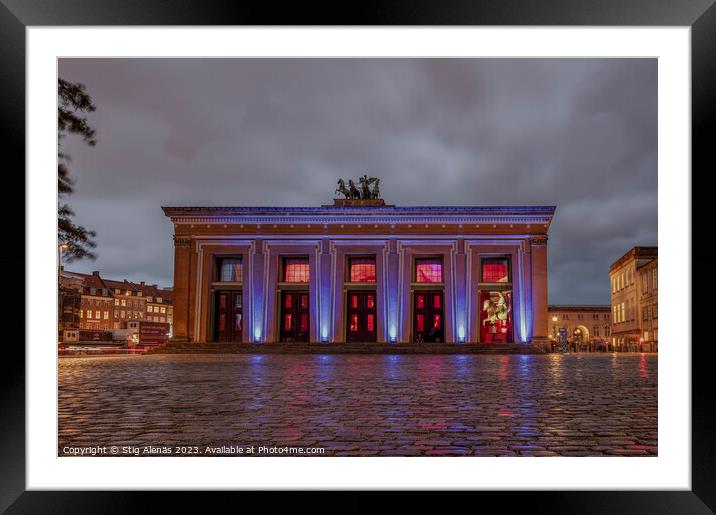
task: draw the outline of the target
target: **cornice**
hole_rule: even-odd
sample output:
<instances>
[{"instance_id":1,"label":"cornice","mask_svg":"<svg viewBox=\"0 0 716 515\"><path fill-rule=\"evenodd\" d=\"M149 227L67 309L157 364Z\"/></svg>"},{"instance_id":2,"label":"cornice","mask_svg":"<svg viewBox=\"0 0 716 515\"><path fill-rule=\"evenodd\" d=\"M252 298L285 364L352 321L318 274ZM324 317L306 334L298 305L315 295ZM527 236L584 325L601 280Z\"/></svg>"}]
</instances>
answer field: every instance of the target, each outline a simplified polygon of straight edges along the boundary
<instances>
[{"instance_id":1,"label":"cornice","mask_svg":"<svg viewBox=\"0 0 716 515\"><path fill-rule=\"evenodd\" d=\"M274 224L278 225L297 224L316 224L320 225L347 224L386 224L390 225L401 224L484 224L522 224L549 225L552 219L551 215L534 214L496 215L477 215L473 216L457 215L439 215L427 213L423 215L387 215L379 213L367 213L361 216L355 215L322 215L314 216L283 214L256 216L252 215L240 216L227 216L223 215L209 216L174 215L170 217L172 222L179 225L196 224Z\"/></svg>"},{"instance_id":2,"label":"cornice","mask_svg":"<svg viewBox=\"0 0 716 515\"><path fill-rule=\"evenodd\" d=\"M342 216L364 216L381 215L385 216L418 215L465 215L469 216L482 215L537 215L550 217L555 213L556 206L390 206L368 207L265 207L181 206L167 206L162 208L166 216L172 217L201 216L219 217L246 216Z\"/></svg>"}]
</instances>

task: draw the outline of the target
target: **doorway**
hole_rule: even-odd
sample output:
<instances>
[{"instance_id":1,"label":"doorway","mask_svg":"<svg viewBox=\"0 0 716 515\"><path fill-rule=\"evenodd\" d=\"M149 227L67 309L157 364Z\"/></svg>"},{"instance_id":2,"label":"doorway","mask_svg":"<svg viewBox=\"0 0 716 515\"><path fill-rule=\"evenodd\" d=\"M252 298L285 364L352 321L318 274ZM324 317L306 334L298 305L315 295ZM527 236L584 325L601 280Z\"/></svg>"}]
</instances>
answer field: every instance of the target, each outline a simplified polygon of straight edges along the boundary
<instances>
[{"instance_id":1,"label":"doorway","mask_svg":"<svg viewBox=\"0 0 716 515\"><path fill-rule=\"evenodd\" d=\"M308 342L310 338L309 294L307 291L288 291L281 292L280 342Z\"/></svg>"},{"instance_id":2,"label":"doorway","mask_svg":"<svg viewBox=\"0 0 716 515\"><path fill-rule=\"evenodd\" d=\"M347 298L346 338L348 342L377 342L376 303L376 296L375 291L348 291Z\"/></svg>"},{"instance_id":3,"label":"doorway","mask_svg":"<svg viewBox=\"0 0 716 515\"><path fill-rule=\"evenodd\" d=\"M242 291L218 291L215 295L215 304L216 308L215 319L215 340L219 342L241 342L243 330L243 302Z\"/></svg>"},{"instance_id":4,"label":"doorway","mask_svg":"<svg viewBox=\"0 0 716 515\"><path fill-rule=\"evenodd\" d=\"M413 340L416 342L444 342L443 291L418 291L414 293L413 320Z\"/></svg>"}]
</instances>

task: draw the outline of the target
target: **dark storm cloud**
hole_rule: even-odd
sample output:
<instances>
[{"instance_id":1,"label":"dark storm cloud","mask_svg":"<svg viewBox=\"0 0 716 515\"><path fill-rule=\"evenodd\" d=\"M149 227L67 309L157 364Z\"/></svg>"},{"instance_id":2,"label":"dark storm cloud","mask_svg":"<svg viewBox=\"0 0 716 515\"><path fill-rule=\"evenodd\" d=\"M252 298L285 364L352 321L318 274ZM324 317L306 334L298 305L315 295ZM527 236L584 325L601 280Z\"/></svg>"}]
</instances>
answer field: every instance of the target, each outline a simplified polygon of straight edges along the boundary
<instances>
[{"instance_id":1,"label":"dark storm cloud","mask_svg":"<svg viewBox=\"0 0 716 515\"><path fill-rule=\"evenodd\" d=\"M380 178L384 198L397 205L510 205L533 204L558 206L550 235L550 303L609 303L608 265L634 245L657 244L657 60L613 59L509 59L289 60L247 59L241 60L61 59L59 76L86 84L98 108L89 121L97 131L98 146L89 148L70 138L64 147L73 158L70 169L77 180L76 193L69 199L81 223L98 231L98 261L71 265L79 271L101 270L108 276L172 284L172 227L158 207L162 205L319 205L331 200L337 178L369 173Z\"/></svg>"}]
</instances>

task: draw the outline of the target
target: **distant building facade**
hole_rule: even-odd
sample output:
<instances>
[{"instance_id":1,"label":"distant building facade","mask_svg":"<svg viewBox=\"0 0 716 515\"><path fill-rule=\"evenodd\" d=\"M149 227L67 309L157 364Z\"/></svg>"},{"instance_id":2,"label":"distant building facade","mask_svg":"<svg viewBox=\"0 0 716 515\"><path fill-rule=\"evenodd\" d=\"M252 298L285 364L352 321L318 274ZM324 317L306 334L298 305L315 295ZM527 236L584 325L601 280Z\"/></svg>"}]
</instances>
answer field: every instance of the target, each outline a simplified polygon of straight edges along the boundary
<instances>
[{"instance_id":1,"label":"distant building facade","mask_svg":"<svg viewBox=\"0 0 716 515\"><path fill-rule=\"evenodd\" d=\"M610 270L612 322L612 346L617 351L637 352L642 351L655 352L658 348L658 287L658 247L634 247L612 264Z\"/></svg>"},{"instance_id":2,"label":"distant building facade","mask_svg":"<svg viewBox=\"0 0 716 515\"><path fill-rule=\"evenodd\" d=\"M80 329L97 331L104 330L109 330L114 328L113 323L113 295L104 280L100 276L98 271L91 274L80 274L84 276L83 290L80 309Z\"/></svg>"},{"instance_id":3,"label":"distant building facade","mask_svg":"<svg viewBox=\"0 0 716 515\"><path fill-rule=\"evenodd\" d=\"M58 308L59 317L58 334L62 336L65 330L75 330L80 328L80 314L84 282L83 278L71 273L61 271L59 283Z\"/></svg>"},{"instance_id":4,"label":"distant building facade","mask_svg":"<svg viewBox=\"0 0 716 515\"><path fill-rule=\"evenodd\" d=\"M61 271L60 310L70 302L76 304L74 313L70 314L69 309L65 307L66 315L61 320L62 329L105 330L126 329L128 321L134 320L164 322L170 324L170 331L173 320L172 295L170 291L161 289L156 285L147 285L143 282L136 283L125 280L121 281L103 278L98 271L88 274L64 271ZM65 318L72 319L72 327L66 322L62 325ZM73 290L75 295L70 295Z\"/></svg>"},{"instance_id":5,"label":"distant building facade","mask_svg":"<svg viewBox=\"0 0 716 515\"><path fill-rule=\"evenodd\" d=\"M658 349L658 259L655 258L637 270L640 286L640 293L639 312L641 319L641 336L644 349L655 353Z\"/></svg>"},{"instance_id":6,"label":"distant building facade","mask_svg":"<svg viewBox=\"0 0 716 515\"><path fill-rule=\"evenodd\" d=\"M609 340L611 332L611 309L609 305L550 305L548 309L549 315L548 317L551 329L550 338L556 342L560 340L560 334L564 334L571 350L576 351L588 351L609 350Z\"/></svg>"},{"instance_id":7,"label":"distant building facade","mask_svg":"<svg viewBox=\"0 0 716 515\"><path fill-rule=\"evenodd\" d=\"M160 289L156 284L152 285L146 285L142 282L142 289L145 302L145 320L153 322L168 323L170 328L170 334L172 334L173 326L173 317L172 292L167 289Z\"/></svg>"},{"instance_id":8,"label":"distant building facade","mask_svg":"<svg viewBox=\"0 0 716 515\"><path fill-rule=\"evenodd\" d=\"M104 282L111 293L113 300L112 304L113 310L111 328L118 329L122 329L126 328L127 321L134 320L144 320L146 312L146 302L143 289L144 283L135 283L125 280L121 281L106 279Z\"/></svg>"}]
</instances>

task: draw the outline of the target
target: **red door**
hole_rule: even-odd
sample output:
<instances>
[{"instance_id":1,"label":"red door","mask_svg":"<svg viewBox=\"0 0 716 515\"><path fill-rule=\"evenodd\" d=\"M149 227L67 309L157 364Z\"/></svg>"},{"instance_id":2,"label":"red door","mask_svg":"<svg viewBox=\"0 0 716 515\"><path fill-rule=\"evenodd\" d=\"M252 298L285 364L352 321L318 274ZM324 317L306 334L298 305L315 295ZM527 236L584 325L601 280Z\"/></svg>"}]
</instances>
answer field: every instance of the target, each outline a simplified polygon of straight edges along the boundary
<instances>
[{"instance_id":1,"label":"red door","mask_svg":"<svg viewBox=\"0 0 716 515\"><path fill-rule=\"evenodd\" d=\"M413 311L414 315L413 326L413 340L417 342L444 342L444 330L443 291L418 291L414 293L414 302Z\"/></svg>"},{"instance_id":2,"label":"red door","mask_svg":"<svg viewBox=\"0 0 716 515\"><path fill-rule=\"evenodd\" d=\"M347 341L352 342L377 342L376 298L375 291L349 291L347 295L347 324L346 333Z\"/></svg>"},{"instance_id":3,"label":"red door","mask_svg":"<svg viewBox=\"0 0 716 515\"><path fill-rule=\"evenodd\" d=\"M307 291L284 291L281 295L280 341L285 342L308 342L310 338L309 294Z\"/></svg>"},{"instance_id":4,"label":"red door","mask_svg":"<svg viewBox=\"0 0 716 515\"><path fill-rule=\"evenodd\" d=\"M215 320L215 340L221 342L242 342L243 322L242 295L242 291L220 291L216 293L215 302L216 307Z\"/></svg>"}]
</instances>

